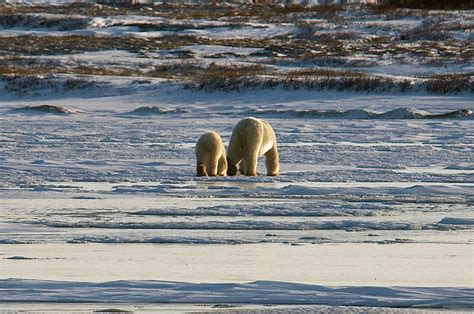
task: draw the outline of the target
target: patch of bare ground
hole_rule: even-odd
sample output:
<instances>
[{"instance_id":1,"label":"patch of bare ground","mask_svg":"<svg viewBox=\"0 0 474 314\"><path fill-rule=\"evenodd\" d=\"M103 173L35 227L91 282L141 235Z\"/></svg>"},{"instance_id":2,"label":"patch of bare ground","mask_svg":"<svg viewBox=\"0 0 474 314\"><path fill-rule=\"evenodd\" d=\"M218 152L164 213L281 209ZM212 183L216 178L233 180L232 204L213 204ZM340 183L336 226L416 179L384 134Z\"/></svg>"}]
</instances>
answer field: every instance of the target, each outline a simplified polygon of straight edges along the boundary
<instances>
[{"instance_id":1,"label":"patch of bare ground","mask_svg":"<svg viewBox=\"0 0 474 314\"><path fill-rule=\"evenodd\" d=\"M472 74L449 73L422 77L389 77L370 73L377 72L376 67L385 64L427 66L435 68L432 73L457 65L452 72L470 68L474 59L474 44L466 38L473 29L470 11L437 11L407 8L403 5L351 6L331 5L327 6L279 5L265 0L251 5L205 1L197 5L164 3L151 6L112 6L78 3L61 6L48 6L0 5L0 25L5 29L20 27L27 28L45 28L63 31L60 36L44 35L0 36L0 72L9 90L18 94L27 93L22 81L30 83L33 89L48 88L48 80L56 82L51 88L70 89L87 87L85 78L82 82L57 83L53 77L57 74L106 76L149 77L164 78L184 82L187 88L213 90L235 90L282 87L289 89L322 89L368 91L399 91L420 90L436 93L472 92ZM166 31L167 36L148 38L130 35L114 36L74 35L66 31L89 27L92 16L110 17L129 14L164 18L145 21L116 19L108 26L134 26L140 31ZM286 22L293 26L294 31L276 36L263 38L213 37L216 26L228 29L273 27ZM88 62L73 58L63 58L67 55L110 50L120 50L136 54L134 61ZM226 52L212 54L202 57L192 49L196 45L210 45L237 48L259 48L255 53ZM185 35L184 30L203 30L202 35ZM342 68L340 69L317 69L313 66ZM220 59L218 64L208 64L211 59ZM225 59L236 61L236 63L222 64ZM43 77L44 83L37 82L37 77ZM285 70L287 66L299 70Z\"/></svg>"},{"instance_id":2,"label":"patch of bare ground","mask_svg":"<svg viewBox=\"0 0 474 314\"><path fill-rule=\"evenodd\" d=\"M354 71L340 70L324 68L304 68L302 69L292 70L285 73L288 78L292 78L315 77L339 77L343 76L348 77L366 77L370 76L366 73Z\"/></svg>"},{"instance_id":3,"label":"patch of bare ground","mask_svg":"<svg viewBox=\"0 0 474 314\"><path fill-rule=\"evenodd\" d=\"M133 64L126 66L120 63L92 64L80 62L73 63L69 62L65 63L58 60L43 60L38 57L22 57L14 55L0 58L0 75L7 76L44 76L60 74L95 76L139 77L150 77L176 79L181 79L194 76L201 73L207 69L196 62L189 61L184 61L158 65L138 64Z\"/></svg>"},{"instance_id":4,"label":"patch of bare ground","mask_svg":"<svg viewBox=\"0 0 474 314\"><path fill-rule=\"evenodd\" d=\"M164 16L179 19L222 19L234 21L265 20L269 22L287 22L293 20L298 17L310 15L325 18L329 18L334 16L343 9L341 5L327 5L309 6L294 4L283 5L274 3L270 1L260 1L252 4L241 3L232 5L226 4L219 4L218 2L202 3L199 5L173 4L170 3L155 7L157 12Z\"/></svg>"},{"instance_id":5,"label":"patch of bare ground","mask_svg":"<svg viewBox=\"0 0 474 314\"><path fill-rule=\"evenodd\" d=\"M412 9L435 10L470 10L474 8L474 1L470 0L384 0L380 7L389 9L392 8L408 8Z\"/></svg>"},{"instance_id":6,"label":"patch of bare ground","mask_svg":"<svg viewBox=\"0 0 474 314\"><path fill-rule=\"evenodd\" d=\"M54 28L60 31L66 31L76 29L86 28L89 22L89 18L85 17L69 16L48 16L48 17L39 15L19 14L0 14L0 26L7 28L13 27L34 28Z\"/></svg>"},{"instance_id":7,"label":"patch of bare ground","mask_svg":"<svg viewBox=\"0 0 474 314\"><path fill-rule=\"evenodd\" d=\"M123 15L131 14L136 15L153 15L154 9L152 6L110 6L97 4L76 2L71 4L61 5L24 5L20 4L0 6L0 15L31 14L47 13L50 14L73 15L79 15L95 17L101 17Z\"/></svg>"},{"instance_id":8,"label":"patch of bare ground","mask_svg":"<svg viewBox=\"0 0 474 314\"><path fill-rule=\"evenodd\" d=\"M293 90L305 89L310 90L344 90L363 91L367 92L372 91L390 91L397 88L405 90L411 86L410 82L399 84L390 78L378 77L371 77L363 74L346 73L342 72L336 74L329 71L325 74L321 75L309 75L306 73L302 75L290 72L286 75L249 75L246 73L234 73L229 76L223 76L222 73L211 73L207 72L206 76L195 77L193 81L186 83L185 88L211 91L215 90L226 91L240 91L252 89L263 89L280 87L284 89Z\"/></svg>"},{"instance_id":9,"label":"patch of bare ground","mask_svg":"<svg viewBox=\"0 0 474 314\"><path fill-rule=\"evenodd\" d=\"M440 93L444 94L449 93L458 93L464 91L474 92L474 72L469 73L461 73L439 74L433 75L427 78L426 85L426 90L431 93Z\"/></svg>"},{"instance_id":10,"label":"patch of bare ground","mask_svg":"<svg viewBox=\"0 0 474 314\"><path fill-rule=\"evenodd\" d=\"M286 20L294 15L309 14L317 14L322 17L331 17L343 8L338 5L331 5L309 6L292 4L288 5L281 5L273 3L270 1L250 4L240 3L231 4L212 1L208 2L204 1L197 5L165 3L152 5L107 5L83 3L74 3L67 5L56 6L30 5L0 6L0 15L27 14L47 13L51 14L74 15L79 15L95 17L101 17L123 15L135 15L158 16L167 17L175 19L226 19L240 21L245 21L251 19L263 19Z\"/></svg>"},{"instance_id":11,"label":"patch of bare ground","mask_svg":"<svg viewBox=\"0 0 474 314\"><path fill-rule=\"evenodd\" d=\"M46 36L24 35L26 36L10 37L0 36L0 51L11 54L44 55L52 55L78 53L93 51L116 50L122 50L137 53L162 49L174 49L179 47L196 43L205 43L210 41L203 39L197 39L191 36L167 36L149 39L145 38L129 36L116 37L114 36L106 36L102 37L98 36L73 35L59 36Z\"/></svg>"},{"instance_id":12,"label":"patch of bare ground","mask_svg":"<svg viewBox=\"0 0 474 314\"><path fill-rule=\"evenodd\" d=\"M90 16L53 15L30 14L19 13L21 14L0 14L0 26L4 28L25 28L32 29L36 28L47 29L52 29L60 31L67 31L87 28L93 20ZM208 22L195 23L188 21L171 20L165 21L156 20L154 21L123 21L117 20L107 26L119 26L136 27L140 32L157 31L178 32L191 29L196 30L209 29L221 27L234 28L242 26L241 23L234 23L228 22L216 23L212 21Z\"/></svg>"},{"instance_id":13,"label":"patch of bare ground","mask_svg":"<svg viewBox=\"0 0 474 314\"><path fill-rule=\"evenodd\" d=\"M6 92L12 93L18 96L37 96L41 95L41 92L45 90L51 90L55 92L60 92L76 90L81 90L94 87L105 87L106 83L90 80L85 78L77 77L63 78L52 75L21 74L20 74L11 74L7 75L0 75L0 80L4 81L4 88Z\"/></svg>"},{"instance_id":14,"label":"patch of bare ground","mask_svg":"<svg viewBox=\"0 0 474 314\"><path fill-rule=\"evenodd\" d=\"M171 79L176 81L185 82L185 88L211 91L216 90L224 91L273 88L280 87L285 89L332 90L349 90L363 92L383 91L381 92L395 91L404 92L413 90L444 94L449 93L474 92L474 73L459 73L433 74L401 79L351 70L324 68L302 68L284 71L265 66L261 64L214 64L207 65L192 61L184 61L152 66L134 67L106 66L101 67L82 64L66 66L54 60L49 64L33 59L27 59L22 62L29 65L19 67L0 63L0 77L6 82L5 89L21 96L26 95L31 91L50 88L68 90L81 89L102 85L82 77L91 75L106 76L149 77ZM56 78L56 74L77 75L77 79L71 78L61 82ZM10 57L15 60L19 57Z\"/></svg>"},{"instance_id":15,"label":"patch of bare ground","mask_svg":"<svg viewBox=\"0 0 474 314\"><path fill-rule=\"evenodd\" d=\"M167 36L151 39L129 36L118 37L73 35L65 36L42 36L26 35L16 37L0 36L0 51L10 54L43 55L51 55L68 54L94 51L121 50L138 53L161 50L170 50L195 44L228 46L235 47L264 48L269 55L276 54L282 54L287 57L303 59L311 58L315 56L323 56L346 55L350 52L342 41L331 35L321 35L318 40L277 38L265 39L242 38L230 39L215 39L203 37L185 36Z\"/></svg>"},{"instance_id":16,"label":"patch of bare ground","mask_svg":"<svg viewBox=\"0 0 474 314\"><path fill-rule=\"evenodd\" d=\"M456 61L460 59L464 59L472 54L472 50L474 47L473 43L469 41L454 41L450 40L444 41L422 40L398 40L391 36L373 36L363 40L358 44L347 47L351 55L358 55L362 54L369 55L375 55L381 57L388 54L395 56L401 56L408 55L420 58L427 58L435 56L443 58L447 60Z\"/></svg>"},{"instance_id":17,"label":"patch of bare ground","mask_svg":"<svg viewBox=\"0 0 474 314\"><path fill-rule=\"evenodd\" d=\"M55 59L43 59L40 57L32 56L28 57L15 55L0 58L0 75L7 76L15 76L53 75L57 74L106 76L131 77L149 77L179 79L194 76L208 68L200 66L197 62L189 61L171 62L166 64L154 65L150 65L146 63L134 63L126 65L119 63L91 64L84 62L77 61L75 62L71 61L65 62Z\"/></svg>"},{"instance_id":18,"label":"patch of bare ground","mask_svg":"<svg viewBox=\"0 0 474 314\"><path fill-rule=\"evenodd\" d=\"M405 41L417 41L421 40L440 41L448 41L452 38L450 33L453 31L468 32L474 30L474 26L473 24L460 21L448 21L444 19L436 18L438 19L428 19L424 20L420 26L410 30L402 31L399 36L400 40Z\"/></svg>"},{"instance_id":19,"label":"patch of bare ground","mask_svg":"<svg viewBox=\"0 0 474 314\"><path fill-rule=\"evenodd\" d=\"M345 56L349 54L349 51L343 40L339 39L337 35L325 35L321 34L316 41L316 39L305 39L285 37L284 36L264 39L259 40L250 38L246 39L211 39L210 42L214 45L240 47L261 48L265 51L254 54L253 56L273 57L290 58L303 60L310 59L321 56Z\"/></svg>"},{"instance_id":20,"label":"patch of bare ground","mask_svg":"<svg viewBox=\"0 0 474 314\"><path fill-rule=\"evenodd\" d=\"M185 88L202 90L239 91L251 89L281 88L293 90L305 89L310 90L348 90L360 92L372 92L377 91L381 92L394 91L402 92L413 91L423 91L442 94L467 92L474 92L474 81L472 73L460 73L456 74L427 76L422 79L398 79L390 77L373 75L361 72L326 69L302 69L279 73L267 69L263 67L240 67L234 66L226 68L214 65L193 76L189 77L189 81L185 84Z\"/></svg>"}]
</instances>

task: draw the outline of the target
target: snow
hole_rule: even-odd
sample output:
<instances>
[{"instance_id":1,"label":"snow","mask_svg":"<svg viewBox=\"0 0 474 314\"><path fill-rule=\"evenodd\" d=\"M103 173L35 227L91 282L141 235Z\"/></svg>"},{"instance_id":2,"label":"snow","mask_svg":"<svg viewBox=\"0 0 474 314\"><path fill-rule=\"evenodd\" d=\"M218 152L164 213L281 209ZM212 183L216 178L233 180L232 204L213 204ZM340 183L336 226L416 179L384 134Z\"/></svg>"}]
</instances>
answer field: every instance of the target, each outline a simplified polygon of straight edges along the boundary
<instances>
[{"instance_id":1,"label":"snow","mask_svg":"<svg viewBox=\"0 0 474 314\"><path fill-rule=\"evenodd\" d=\"M474 219L468 218L464 219L460 218L456 218L444 217L440 222L440 224L444 224L463 225L470 225L474 224Z\"/></svg>"},{"instance_id":2,"label":"snow","mask_svg":"<svg viewBox=\"0 0 474 314\"><path fill-rule=\"evenodd\" d=\"M308 65L315 69L327 69L315 60L292 60L280 51L272 57L257 55L267 53L267 47L188 43L177 47L136 52L121 50L88 51L83 53L27 56L26 61L58 64L70 70L77 65L107 68L117 66L137 71L134 76L52 74L39 77L38 82L23 94L6 90L7 82L0 80L0 312L10 305L36 301L44 304L89 303L132 304L136 303L223 304L279 305L286 304L327 306L330 310L357 311L356 305L392 312L398 307L473 309L472 243L474 192L474 142L473 95L468 91L449 94L429 94L424 91L359 92L328 90L293 90L282 87L227 91L186 90L180 80L139 76L155 66L183 62L177 53L188 53L190 63L203 64L215 63L237 66L261 62L282 73ZM259 39L299 35L293 23L250 21L238 23L214 19L183 19L126 15L109 17L73 16L87 21L86 26L64 31L58 25L48 28L22 24L0 30L2 36L33 34L37 36L129 36L145 38L188 35L216 40ZM259 160L258 177L195 177L194 144L201 133L213 128L228 143L234 124L248 115L268 120L276 132L282 172L278 177L265 177L264 160ZM472 63L431 66L407 52L403 62L391 55L379 56L373 52L338 57L335 68L376 73L397 79L416 78L422 73L470 71ZM358 34L347 42L357 43L359 35L381 36L421 27L423 17L386 20L361 17L346 20L345 28L327 19L306 19L315 26L315 36L354 31ZM92 83L75 90L65 90L64 82L74 77ZM63 19L64 15L40 14L41 19ZM414 43L401 43L400 49L419 49ZM144 25L164 30L142 31ZM447 23L454 23L456 17L446 15Z\"/></svg>"},{"instance_id":3,"label":"snow","mask_svg":"<svg viewBox=\"0 0 474 314\"><path fill-rule=\"evenodd\" d=\"M135 115L155 115L170 114L185 113L190 112L184 109L174 109L162 108L155 106L145 106L143 107L137 108L130 112L124 114Z\"/></svg>"},{"instance_id":4,"label":"snow","mask_svg":"<svg viewBox=\"0 0 474 314\"><path fill-rule=\"evenodd\" d=\"M301 231L299 237L308 239L306 244L290 243L237 243L233 244L165 243L46 243L16 244L2 245L2 252L5 257L22 256L32 260L14 260L1 258L2 278L8 278L98 283L120 280L132 280L147 281L151 280L202 283L242 283L263 280L314 285L336 286L411 287L431 287L472 288L471 279L464 270L469 269L471 261L470 251L466 249L466 244L450 242L448 235L446 243L439 243L439 232L425 232L438 239L434 241L421 243L410 241L412 233L401 233L395 238L390 238L390 232L378 231L363 234L370 235L368 242L354 243L331 243L320 240L317 235L307 231ZM289 236L283 231L265 231L266 239L276 239ZM341 238L359 238L362 232L343 232ZM221 236L244 233L223 230ZM126 237L134 231L123 231L122 236ZM76 233L72 230L63 232Z\"/></svg>"},{"instance_id":5,"label":"snow","mask_svg":"<svg viewBox=\"0 0 474 314\"><path fill-rule=\"evenodd\" d=\"M241 284L199 284L172 282L148 281L114 281L97 284L85 282L40 281L7 279L0 281L0 302L48 302L65 303L88 302L123 302L123 291L127 291L127 299L134 303L230 303L235 304L242 303L265 304L306 304L353 305L379 307L427 307L434 308L448 305L452 307L473 307L473 289L452 288L448 289L438 288L404 288L394 287L390 288L362 287L332 287L312 285L293 284L282 282L258 281Z\"/></svg>"},{"instance_id":6,"label":"snow","mask_svg":"<svg viewBox=\"0 0 474 314\"><path fill-rule=\"evenodd\" d=\"M455 118L472 118L472 110L464 109L443 113L435 114L410 108L398 108L383 113L373 112L364 109L360 110L355 109L349 110L332 110L328 111L316 110L254 110L250 109L244 112L250 115L267 116L276 118L281 117L281 118L300 117L316 118L343 119L432 119Z\"/></svg>"},{"instance_id":7,"label":"snow","mask_svg":"<svg viewBox=\"0 0 474 314\"><path fill-rule=\"evenodd\" d=\"M227 46L210 45L194 45L190 46L186 46L180 47L180 50L185 50L192 51L197 57L202 58L208 58L212 56L223 54L235 55L239 56L242 55L246 56L254 53L263 52L263 49L259 48L234 47Z\"/></svg>"},{"instance_id":8,"label":"snow","mask_svg":"<svg viewBox=\"0 0 474 314\"><path fill-rule=\"evenodd\" d=\"M4 300L55 302L97 302L101 296L109 296L108 302L175 302L234 303L245 298L259 304L297 303L339 305L470 307L472 277L468 275L471 267L473 180L470 158L472 154L472 119L451 115L441 119L431 116L469 107L471 96L401 95L311 92L278 90L237 93L190 91L168 83L156 82L153 90L126 87L132 94L103 96L95 90L84 98L76 94L49 94L42 98L18 99L4 94L1 136L3 182L0 192L2 228L1 244L4 258L0 260ZM199 134L212 127L227 141L236 122L250 113L268 119L276 130L281 153L281 176L196 178L194 172L194 143ZM342 119L330 116L319 118L295 113L311 110L384 114L395 108L406 108L389 119L366 119L363 115L350 113ZM71 114L23 113L15 109L46 104L72 110ZM168 289L141 288L125 298L118 293L130 285L159 285L162 280L172 281ZM249 291L240 298L222 288L222 283L239 289L250 285ZM113 84L127 86L127 79L116 79ZM296 291L290 295L269 292ZM122 280L110 287L107 282ZM320 285L332 292L326 295ZM206 293L191 293L192 288Z\"/></svg>"}]
</instances>

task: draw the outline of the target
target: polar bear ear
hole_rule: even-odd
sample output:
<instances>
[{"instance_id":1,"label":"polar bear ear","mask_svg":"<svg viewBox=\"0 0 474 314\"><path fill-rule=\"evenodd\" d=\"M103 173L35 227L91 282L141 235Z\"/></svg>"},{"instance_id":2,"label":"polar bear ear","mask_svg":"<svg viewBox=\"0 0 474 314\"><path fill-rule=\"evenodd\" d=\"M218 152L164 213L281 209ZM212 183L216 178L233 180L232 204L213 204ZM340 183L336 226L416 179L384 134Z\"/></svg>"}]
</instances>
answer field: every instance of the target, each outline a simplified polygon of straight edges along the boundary
<instances>
[{"instance_id":1,"label":"polar bear ear","mask_svg":"<svg viewBox=\"0 0 474 314\"><path fill-rule=\"evenodd\" d=\"M201 164L202 165L198 165L197 170L197 176L206 176L208 175L206 170L205 166Z\"/></svg>"}]
</instances>

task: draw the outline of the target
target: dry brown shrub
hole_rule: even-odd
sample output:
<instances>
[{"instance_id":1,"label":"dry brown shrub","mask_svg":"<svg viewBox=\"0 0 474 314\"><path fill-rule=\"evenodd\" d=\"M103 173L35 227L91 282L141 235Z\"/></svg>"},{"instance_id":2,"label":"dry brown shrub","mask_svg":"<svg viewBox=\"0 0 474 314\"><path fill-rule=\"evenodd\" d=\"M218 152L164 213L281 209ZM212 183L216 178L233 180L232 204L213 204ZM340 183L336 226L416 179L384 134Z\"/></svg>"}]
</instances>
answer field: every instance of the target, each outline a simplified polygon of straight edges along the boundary
<instances>
[{"instance_id":1,"label":"dry brown shrub","mask_svg":"<svg viewBox=\"0 0 474 314\"><path fill-rule=\"evenodd\" d=\"M291 78L300 77L365 77L369 76L366 73L360 72L340 70L336 70L323 68L303 68L305 69L292 70L287 73L287 77Z\"/></svg>"}]
</instances>

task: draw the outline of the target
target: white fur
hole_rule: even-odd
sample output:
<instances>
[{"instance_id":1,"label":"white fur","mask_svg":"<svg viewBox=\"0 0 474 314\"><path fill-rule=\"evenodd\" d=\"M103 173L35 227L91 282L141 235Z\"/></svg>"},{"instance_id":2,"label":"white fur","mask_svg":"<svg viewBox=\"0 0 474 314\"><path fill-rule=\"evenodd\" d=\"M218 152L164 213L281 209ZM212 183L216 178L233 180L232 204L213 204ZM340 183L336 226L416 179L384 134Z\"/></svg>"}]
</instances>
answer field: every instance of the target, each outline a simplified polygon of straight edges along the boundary
<instances>
[{"instance_id":1,"label":"white fur","mask_svg":"<svg viewBox=\"0 0 474 314\"><path fill-rule=\"evenodd\" d=\"M214 176L218 175L225 176L227 169L227 165L225 147L219 134L213 131L202 134L196 144L195 152L197 161L196 171L198 176Z\"/></svg>"},{"instance_id":2,"label":"white fur","mask_svg":"<svg viewBox=\"0 0 474 314\"><path fill-rule=\"evenodd\" d=\"M234 129L230 140L227 157L228 168L227 175L235 175L237 172L237 167L240 163L240 172L249 176L256 176L257 162L258 157L265 155L266 161L267 175L274 176L278 175L279 171L279 159L275 134L269 123L263 120L250 117L238 122Z\"/></svg>"}]
</instances>

